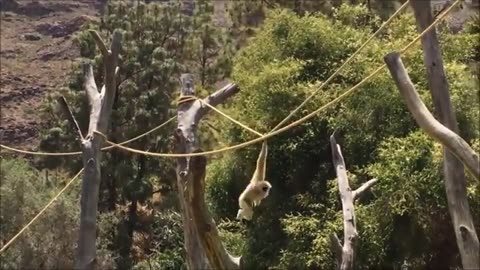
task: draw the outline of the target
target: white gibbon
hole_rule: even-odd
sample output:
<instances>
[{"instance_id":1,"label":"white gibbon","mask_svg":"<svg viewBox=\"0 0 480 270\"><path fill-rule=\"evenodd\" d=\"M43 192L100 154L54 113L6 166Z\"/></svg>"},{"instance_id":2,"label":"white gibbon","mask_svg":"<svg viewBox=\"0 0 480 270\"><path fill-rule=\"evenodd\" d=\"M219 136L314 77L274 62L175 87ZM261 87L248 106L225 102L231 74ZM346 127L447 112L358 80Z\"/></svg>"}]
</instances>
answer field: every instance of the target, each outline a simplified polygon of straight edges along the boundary
<instances>
[{"instance_id":1,"label":"white gibbon","mask_svg":"<svg viewBox=\"0 0 480 270\"><path fill-rule=\"evenodd\" d=\"M257 160L256 168L254 173L251 179L249 184L239 197L239 210L237 215L237 219L244 220L242 219L251 220L253 215L253 208L259 205L261 201L267 197L272 186L268 181L265 181L266 168L267 152L267 141L263 142L261 151Z\"/></svg>"}]
</instances>

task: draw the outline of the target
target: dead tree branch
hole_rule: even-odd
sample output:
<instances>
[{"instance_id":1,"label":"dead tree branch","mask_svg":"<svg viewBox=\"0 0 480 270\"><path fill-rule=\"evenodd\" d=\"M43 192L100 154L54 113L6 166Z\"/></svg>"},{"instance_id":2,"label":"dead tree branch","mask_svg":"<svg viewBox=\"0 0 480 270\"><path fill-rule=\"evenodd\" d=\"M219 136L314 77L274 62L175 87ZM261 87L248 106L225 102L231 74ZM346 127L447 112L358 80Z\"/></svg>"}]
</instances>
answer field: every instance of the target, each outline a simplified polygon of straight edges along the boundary
<instances>
[{"instance_id":1,"label":"dead tree branch","mask_svg":"<svg viewBox=\"0 0 480 270\"><path fill-rule=\"evenodd\" d=\"M359 198L364 192L372 187L377 181L377 179L370 180L354 191L352 191L349 185L345 163L340 147L336 142L334 135L333 133L330 138L330 142L332 151L332 157L337 176L337 178L342 205L344 229L344 242L342 247L341 243L336 234L330 235L331 246L336 258L337 269L346 270L350 270L354 268L355 251L355 247L357 236L356 224L354 206L355 199Z\"/></svg>"},{"instance_id":2,"label":"dead tree branch","mask_svg":"<svg viewBox=\"0 0 480 270\"><path fill-rule=\"evenodd\" d=\"M409 110L420 127L429 135L447 148L467 166L474 176L478 179L480 179L480 165L478 156L468 144L458 135L446 127L436 120L422 101L413 84L410 79L408 74L400 58L400 53L389 53L384 59L397 86Z\"/></svg>"},{"instance_id":3,"label":"dead tree branch","mask_svg":"<svg viewBox=\"0 0 480 270\"><path fill-rule=\"evenodd\" d=\"M353 192L353 197L354 201L356 200L363 195L363 193L370 189L371 187L377 183L378 179L375 178L368 181L354 191Z\"/></svg>"},{"instance_id":4,"label":"dead tree branch","mask_svg":"<svg viewBox=\"0 0 480 270\"><path fill-rule=\"evenodd\" d=\"M67 102L64 96L62 96L58 98L58 101L67 117L69 121L77 132L81 141L85 140L84 139L83 135L78 123L75 118L72 112L69 107Z\"/></svg>"},{"instance_id":5,"label":"dead tree branch","mask_svg":"<svg viewBox=\"0 0 480 270\"><path fill-rule=\"evenodd\" d=\"M329 237L330 237L330 243L333 254L334 253L336 265L337 265L336 269L340 269L340 265L342 264L342 260L343 248L341 244L340 240L336 234L335 233L331 233Z\"/></svg>"},{"instance_id":6,"label":"dead tree branch","mask_svg":"<svg viewBox=\"0 0 480 270\"><path fill-rule=\"evenodd\" d=\"M92 269L95 267L96 249L96 223L101 170L100 172L101 152L100 148L102 142L100 137L94 135L94 131L98 131L105 134L108 129L113 102L116 90L116 82L115 82L118 63L118 55L121 49L122 34L118 31L114 32L110 51L109 51L97 32L92 30L91 33L104 57L105 81L102 89L102 93L98 93L98 88L94 78L93 69L91 65L84 65L84 72L85 80L84 87L89 101L90 107L89 128L86 136L82 141L82 146L84 171L84 175L82 180L81 197L80 228L78 242L78 250L76 266L77 269Z\"/></svg>"},{"instance_id":7,"label":"dead tree branch","mask_svg":"<svg viewBox=\"0 0 480 270\"><path fill-rule=\"evenodd\" d=\"M177 180L178 194L182 211L185 240L185 246L187 253L187 264L189 269L240 269L240 258L233 257L225 249L220 239L216 225L206 205L204 197L205 177L207 159L203 156L177 159ZM230 84L207 97L203 101L192 99L182 102L182 97L194 95L193 78L192 74L183 74L181 78L181 94L178 109L178 123L175 135L176 153L191 153L199 151L197 143L196 133L198 125L201 119L209 110L208 106L203 106L202 101L214 106L223 102L240 90L235 84Z\"/></svg>"}]
</instances>

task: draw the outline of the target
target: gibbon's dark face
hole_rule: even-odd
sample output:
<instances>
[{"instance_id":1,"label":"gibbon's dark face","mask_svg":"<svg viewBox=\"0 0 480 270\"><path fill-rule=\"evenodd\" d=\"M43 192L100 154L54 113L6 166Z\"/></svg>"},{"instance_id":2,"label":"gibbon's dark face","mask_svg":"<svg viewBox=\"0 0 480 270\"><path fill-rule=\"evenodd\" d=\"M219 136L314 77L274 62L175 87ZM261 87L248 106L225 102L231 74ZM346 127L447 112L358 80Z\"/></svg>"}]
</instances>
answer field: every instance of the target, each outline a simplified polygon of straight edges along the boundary
<instances>
[{"instance_id":1,"label":"gibbon's dark face","mask_svg":"<svg viewBox=\"0 0 480 270\"><path fill-rule=\"evenodd\" d=\"M261 183L260 181L260 188L264 194L265 197L268 196L269 192L271 188L271 184L270 183L266 181L262 181Z\"/></svg>"}]
</instances>

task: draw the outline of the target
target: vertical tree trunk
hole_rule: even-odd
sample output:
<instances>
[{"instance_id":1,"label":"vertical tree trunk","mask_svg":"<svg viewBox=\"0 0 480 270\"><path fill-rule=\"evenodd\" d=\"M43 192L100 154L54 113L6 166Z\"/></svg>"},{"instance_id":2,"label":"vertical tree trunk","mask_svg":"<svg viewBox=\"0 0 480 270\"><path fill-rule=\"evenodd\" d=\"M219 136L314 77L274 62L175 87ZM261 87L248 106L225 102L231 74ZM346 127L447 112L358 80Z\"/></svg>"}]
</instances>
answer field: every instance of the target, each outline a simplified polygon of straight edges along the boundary
<instances>
[{"instance_id":1,"label":"vertical tree trunk","mask_svg":"<svg viewBox=\"0 0 480 270\"><path fill-rule=\"evenodd\" d=\"M88 132L86 137L82 139L84 174L82 181L81 198L80 226L78 244L78 253L76 269L93 269L95 266L96 248L96 224L99 189L101 178L100 164L101 160L101 137L95 135L93 131L98 131L103 133L107 133L114 98L116 90L116 78L118 57L121 47L122 34L118 31L114 32L110 51L107 48L96 31L90 31L104 57L105 79L104 85L99 93L95 82L92 67L89 65L85 67L85 88L90 106L90 115Z\"/></svg>"},{"instance_id":2,"label":"vertical tree trunk","mask_svg":"<svg viewBox=\"0 0 480 270\"><path fill-rule=\"evenodd\" d=\"M444 168L445 184L448 202L449 210L453 223L458 246L462 260L462 264L465 269L480 269L479 248L479 243L473 222L467 198L465 173L463 164L449 151L444 148ZM437 36L434 28L430 32L423 36L421 40L423 49L424 61L427 71L428 84L433 100L435 108L435 112L441 123L454 132L458 134L458 129L456 117L451 102L449 92L449 88L445 73ZM427 26L433 22L431 7L431 2L426 0L412 0L411 3L417 22L418 30L423 31Z\"/></svg>"},{"instance_id":3,"label":"vertical tree trunk","mask_svg":"<svg viewBox=\"0 0 480 270\"><path fill-rule=\"evenodd\" d=\"M188 268L192 270L201 269L239 269L240 258L234 258L225 250L219 237L217 228L209 212L204 200L204 183L206 164L206 157L201 156L189 158L177 158L177 183L179 200L181 206ZM190 74L183 74L181 78L182 84L180 101L178 107L178 125L174 134L176 141L175 146L177 153L192 153L198 151L196 129L202 117L209 111L208 107L201 103L205 102L213 106L223 102L239 91L237 86L231 84L212 94L202 101L198 100L190 100L182 102L182 97L194 95L193 78Z\"/></svg>"}]
</instances>

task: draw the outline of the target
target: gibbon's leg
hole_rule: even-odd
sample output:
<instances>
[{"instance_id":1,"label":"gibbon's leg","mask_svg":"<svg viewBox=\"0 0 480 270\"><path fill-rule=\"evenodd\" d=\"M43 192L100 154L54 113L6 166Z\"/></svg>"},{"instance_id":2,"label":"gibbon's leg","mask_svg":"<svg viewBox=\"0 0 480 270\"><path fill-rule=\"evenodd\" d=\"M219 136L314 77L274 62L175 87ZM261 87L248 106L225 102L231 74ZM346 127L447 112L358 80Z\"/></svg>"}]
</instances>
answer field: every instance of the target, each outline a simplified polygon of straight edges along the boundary
<instances>
[{"instance_id":1,"label":"gibbon's leg","mask_svg":"<svg viewBox=\"0 0 480 270\"><path fill-rule=\"evenodd\" d=\"M239 210L237 214L237 219L244 219L251 220L251 219L253 215L253 205L245 198L241 195L239 202L240 209Z\"/></svg>"},{"instance_id":2,"label":"gibbon's leg","mask_svg":"<svg viewBox=\"0 0 480 270\"><path fill-rule=\"evenodd\" d=\"M237 219L242 220L251 220L253 216L253 210L250 208L247 208L243 209L239 209L238 213L237 214Z\"/></svg>"},{"instance_id":3,"label":"gibbon's leg","mask_svg":"<svg viewBox=\"0 0 480 270\"><path fill-rule=\"evenodd\" d=\"M241 219L241 221L240 222L245 225L247 225L247 228L251 223L252 222L246 219Z\"/></svg>"}]
</instances>

